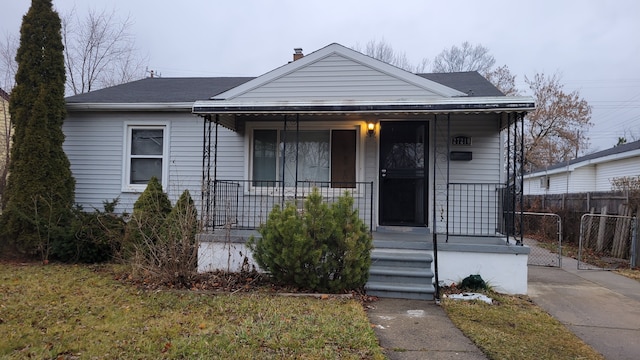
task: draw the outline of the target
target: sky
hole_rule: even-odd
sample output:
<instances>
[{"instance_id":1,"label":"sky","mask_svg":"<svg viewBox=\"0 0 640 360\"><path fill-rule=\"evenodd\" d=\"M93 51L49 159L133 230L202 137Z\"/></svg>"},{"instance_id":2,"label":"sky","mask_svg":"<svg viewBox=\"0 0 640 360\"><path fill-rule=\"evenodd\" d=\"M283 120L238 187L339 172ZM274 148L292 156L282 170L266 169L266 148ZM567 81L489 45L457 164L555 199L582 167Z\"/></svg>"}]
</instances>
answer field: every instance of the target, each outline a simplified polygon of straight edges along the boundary
<instances>
[{"instance_id":1,"label":"sky","mask_svg":"<svg viewBox=\"0 0 640 360\"><path fill-rule=\"evenodd\" d=\"M130 17L137 47L149 60L149 68L164 77L240 76L259 76L292 60L293 48L301 48L307 54L332 43L339 43L348 47L363 47L371 40L387 42L396 51L405 53L410 62L417 64L424 58L432 59L444 50L467 41L487 47L496 60L496 66L507 65L516 78L516 85L526 95L530 95L524 77L533 78L536 73L558 74L566 92L577 91L592 107L592 126L588 134L591 144L588 152L607 149L615 145L619 137L640 139L640 1L634 0L394 0L339 1L291 0L185 0L177 1L155 0L53 0L54 6L60 13L68 13L73 7L78 14L86 13L89 9L115 11L123 18ZM19 34L20 24L30 5L30 0L0 0L0 37L10 33Z\"/></svg>"}]
</instances>

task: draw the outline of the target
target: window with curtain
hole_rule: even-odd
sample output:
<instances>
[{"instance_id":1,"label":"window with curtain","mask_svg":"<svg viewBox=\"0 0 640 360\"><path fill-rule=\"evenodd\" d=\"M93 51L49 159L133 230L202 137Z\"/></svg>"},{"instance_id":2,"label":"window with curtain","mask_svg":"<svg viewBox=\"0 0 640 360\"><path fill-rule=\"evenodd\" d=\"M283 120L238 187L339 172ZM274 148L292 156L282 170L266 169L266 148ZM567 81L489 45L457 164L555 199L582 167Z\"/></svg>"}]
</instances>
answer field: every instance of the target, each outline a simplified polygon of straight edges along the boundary
<instances>
[{"instance_id":1,"label":"window with curtain","mask_svg":"<svg viewBox=\"0 0 640 360\"><path fill-rule=\"evenodd\" d=\"M284 181L284 187L295 186L296 176L298 181L312 181L325 182L327 187L330 181L333 187L353 187L355 182L356 136L356 130L303 130L299 131L269 130L260 130L253 131L252 178L254 186L273 186L275 180Z\"/></svg>"}]
</instances>

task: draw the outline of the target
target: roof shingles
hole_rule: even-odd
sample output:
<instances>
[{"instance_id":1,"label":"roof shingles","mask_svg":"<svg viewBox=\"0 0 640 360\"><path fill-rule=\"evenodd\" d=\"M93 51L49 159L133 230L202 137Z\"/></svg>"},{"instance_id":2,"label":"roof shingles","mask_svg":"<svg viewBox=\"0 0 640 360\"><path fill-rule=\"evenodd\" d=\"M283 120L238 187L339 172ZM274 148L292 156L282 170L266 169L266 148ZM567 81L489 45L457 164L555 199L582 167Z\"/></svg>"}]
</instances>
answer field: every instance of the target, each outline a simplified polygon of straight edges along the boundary
<instances>
[{"instance_id":1,"label":"roof shingles","mask_svg":"<svg viewBox=\"0 0 640 360\"><path fill-rule=\"evenodd\" d=\"M200 78L148 78L86 93L72 96L66 98L66 103L172 103L193 102L197 100L206 100L220 93L224 92L255 78L253 77L204 77ZM458 73L416 74L422 77L468 94L470 96L504 96L499 90L477 72L462 72Z\"/></svg>"}]
</instances>

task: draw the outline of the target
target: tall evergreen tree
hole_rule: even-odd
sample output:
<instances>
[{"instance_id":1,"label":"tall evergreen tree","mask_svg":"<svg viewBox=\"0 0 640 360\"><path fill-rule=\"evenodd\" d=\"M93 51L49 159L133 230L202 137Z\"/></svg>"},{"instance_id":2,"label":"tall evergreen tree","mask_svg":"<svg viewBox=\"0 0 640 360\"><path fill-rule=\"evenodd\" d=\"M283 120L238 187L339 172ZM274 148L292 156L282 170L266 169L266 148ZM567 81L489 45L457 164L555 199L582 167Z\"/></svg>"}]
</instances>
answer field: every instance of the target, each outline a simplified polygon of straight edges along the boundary
<instances>
[{"instance_id":1,"label":"tall evergreen tree","mask_svg":"<svg viewBox=\"0 0 640 360\"><path fill-rule=\"evenodd\" d=\"M5 239L13 241L26 251L47 251L48 244L61 238L70 221L74 197L75 182L70 171L70 164L62 147L64 139L62 126L65 115L65 72L61 31L61 21L50 0L32 0L32 5L22 21L20 44L16 57L18 68L10 102L10 113L15 127L6 195L3 199L3 212L1 223Z\"/></svg>"}]
</instances>

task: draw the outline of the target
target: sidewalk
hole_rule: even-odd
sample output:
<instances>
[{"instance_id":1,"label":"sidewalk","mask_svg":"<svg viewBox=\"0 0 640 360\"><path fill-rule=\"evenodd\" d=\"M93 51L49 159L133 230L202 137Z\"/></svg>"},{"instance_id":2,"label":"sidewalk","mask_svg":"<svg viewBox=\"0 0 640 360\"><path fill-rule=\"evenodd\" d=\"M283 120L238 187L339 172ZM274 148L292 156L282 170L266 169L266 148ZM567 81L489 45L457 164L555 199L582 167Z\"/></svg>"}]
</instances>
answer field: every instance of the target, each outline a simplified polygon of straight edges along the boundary
<instances>
[{"instance_id":1,"label":"sidewalk","mask_svg":"<svg viewBox=\"0 0 640 360\"><path fill-rule=\"evenodd\" d=\"M607 271L591 270L577 270L577 260L565 257L562 261L562 268L553 267L529 266L528 295L535 303L561 322L581 339L610 360L640 359L640 282ZM373 307L367 311L381 345L390 360L436 359L437 360L460 359L481 360L487 357L454 326L442 308L431 301L407 300L381 298L369 305Z\"/></svg>"},{"instance_id":2,"label":"sidewalk","mask_svg":"<svg viewBox=\"0 0 640 360\"><path fill-rule=\"evenodd\" d=\"M461 359L477 360L486 359L485 355L467 338L455 327L442 308L433 301L408 300L398 299L381 298L369 305L373 308L367 310L370 322L375 326L375 332L386 355L391 360L402 360L433 359L438 360Z\"/></svg>"},{"instance_id":3,"label":"sidewalk","mask_svg":"<svg viewBox=\"0 0 640 360\"><path fill-rule=\"evenodd\" d=\"M562 260L562 268L529 266L528 294L535 303L561 322L585 342L610 360L640 359L640 282L608 271L592 270L577 270L577 260L565 257Z\"/></svg>"}]
</instances>

